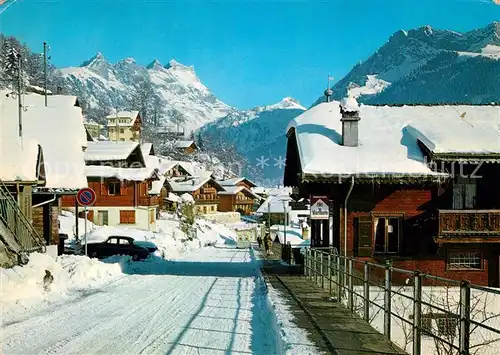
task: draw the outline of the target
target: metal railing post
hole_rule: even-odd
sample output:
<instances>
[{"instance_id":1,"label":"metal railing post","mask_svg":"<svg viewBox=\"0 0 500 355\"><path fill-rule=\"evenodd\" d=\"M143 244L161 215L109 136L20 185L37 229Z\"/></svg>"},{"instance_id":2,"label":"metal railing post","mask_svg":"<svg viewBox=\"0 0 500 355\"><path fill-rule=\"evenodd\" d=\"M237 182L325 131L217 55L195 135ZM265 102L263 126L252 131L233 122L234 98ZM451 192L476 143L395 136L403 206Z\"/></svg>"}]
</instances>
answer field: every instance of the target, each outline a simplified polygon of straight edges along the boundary
<instances>
[{"instance_id":1,"label":"metal railing post","mask_svg":"<svg viewBox=\"0 0 500 355\"><path fill-rule=\"evenodd\" d=\"M391 266L387 265L385 269L385 279L384 302L384 334L390 341L391 333Z\"/></svg>"},{"instance_id":2,"label":"metal railing post","mask_svg":"<svg viewBox=\"0 0 500 355\"><path fill-rule=\"evenodd\" d=\"M467 281L462 281L460 285L460 323L459 346L459 353L462 355L469 355L470 341L470 312L471 290L469 286L471 282Z\"/></svg>"},{"instance_id":3,"label":"metal railing post","mask_svg":"<svg viewBox=\"0 0 500 355\"><path fill-rule=\"evenodd\" d=\"M307 269L308 257L307 258L308 254L308 250L309 249L305 248L304 257L304 276L308 277L307 276L307 271L308 273Z\"/></svg>"},{"instance_id":4,"label":"metal railing post","mask_svg":"<svg viewBox=\"0 0 500 355\"><path fill-rule=\"evenodd\" d=\"M317 255L318 253L316 249L314 251L314 269L315 283L317 286L318 282L318 270Z\"/></svg>"},{"instance_id":5,"label":"metal railing post","mask_svg":"<svg viewBox=\"0 0 500 355\"><path fill-rule=\"evenodd\" d=\"M369 264L365 261L364 268L364 275L363 279L364 283L363 282L364 288L364 311L363 313L365 321L369 323L369 314L370 300L369 279Z\"/></svg>"},{"instance_id":6,"label":"metal railing post","mask_svg":"<svg viewBox=\"0 0 500 355\"><path fill-rule=\"evenodd\" d=\"M320 264L320 268L321 284L321 288L324 288L324 266L323 268L324 262L324 258L323 253L321 250L319 254L321 259Z\"/></svg>"},{"instance_id":7,"label":"metal railing post","mask_svg":"<svg viewBox=\"0 0 500 355\"><path fill-rule=\"evenodd\" d=\"M422 290L422 277L420 273L416 272L414 276L414 283L413 318L413 355L421 355L421 330L422 332L421 323L421 312Z\"/></svg>"},{"instance_id":8,"label":"metal railing post","mask_svg":"<svg viewBox=\"0 0 500 355\"><path fill-rule=\"evenodd\" d=\"M342 298L342 290L341 263L341 257L342 256L338 255L336 257L336 268L337 273L336 277L337 281L337 285L338 301L340 302Z\"/></svg>"},{"instance_id":9,"label":"metal railing post","mask_svg":"<svg viewBox=\"0 0 500 355\"><path fill-rule=\"evenodd\" d=\"M351 312L354 312L354 300L353 279L353 261L350 257L348 260L348 306Z\"/></svg>"},{"instance_id":10,"label":"metal railing post","mask_svg":"<svg viewBox=\"0 0 500 355\"><path fill-rule=\"evenodd\" d=\"M329 294L332 295L332 267L331 258L331 254L328 254L327 264L328 270L328 274Z\"/></svg>"}]
</instances>

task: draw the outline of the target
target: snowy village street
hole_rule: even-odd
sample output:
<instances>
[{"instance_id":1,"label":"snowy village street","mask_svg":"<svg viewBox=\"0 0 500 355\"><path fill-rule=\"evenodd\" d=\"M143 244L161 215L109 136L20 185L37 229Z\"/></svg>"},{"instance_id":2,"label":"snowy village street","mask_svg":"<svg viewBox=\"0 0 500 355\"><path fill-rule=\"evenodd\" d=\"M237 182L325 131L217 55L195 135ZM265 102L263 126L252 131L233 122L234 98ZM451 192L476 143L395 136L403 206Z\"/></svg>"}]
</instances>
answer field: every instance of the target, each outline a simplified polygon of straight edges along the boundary
<instances>
[{"instance_id":1,"label":"snowy village street","mask_svg":"<svg viewBox=\"0 0 500 355\"><path fill-rule=\"evenodd\" d=\"M2 354L167 354L228 353L248 353L271 354L281 353L282 345L274 313L269 308L264 285L253 250L218 247L209 247L189 253L184 259L171 262L159 260L127 264L123 271L125 275L99 289L82 291L78 298L55 306L50 311L5 325L2 329Z\"/></svg>"}]
</instances>

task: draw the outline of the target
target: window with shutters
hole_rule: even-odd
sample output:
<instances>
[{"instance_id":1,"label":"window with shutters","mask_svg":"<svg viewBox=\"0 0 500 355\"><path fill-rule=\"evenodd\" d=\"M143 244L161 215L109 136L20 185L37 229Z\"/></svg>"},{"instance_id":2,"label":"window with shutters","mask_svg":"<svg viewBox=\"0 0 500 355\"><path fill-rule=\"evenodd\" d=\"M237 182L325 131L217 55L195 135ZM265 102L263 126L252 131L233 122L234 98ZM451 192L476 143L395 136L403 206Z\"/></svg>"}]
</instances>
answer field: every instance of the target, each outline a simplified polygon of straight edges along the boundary
<instances>
[{"instance_id":1,"label":"window with shutters","mask_svg":"<svg viewBox=\"0 0 500 355\"><path fill-rule=\"evenodd\" d=\"M374 253L378 254L397 253L400 251L402 228L402 216L375 216L373 221L374 241Z\"/></svg>"},{"instance_id":2,"label":"window with shutters","mask_svg":"<svg viewBox=\"0 0 500 355\"><path fill-rule=\"evenodd\" d=\"M474 209L476 206L476 200L477 192L476 179L461 176L457 176L454 183L453 188L453 209Z\"/></svg>"},{"instance_id":3,"label":"window with shutters","mask_svg":"<svg viewBox=\"0 0 500 355\"><path fill-rule=\"evenodd\" d=\"M121 210L120 213L120 224L135 224L135 211L133 210Z\"/></svg>"},{"instance_id":4,"label":"window with shutters","mask_svg":"<svg viewBox=\"0 0 500 355\"><path fill-rule=\"evenodd\" d=\"M120 182L111 182L109 183L108 184L108 195L120 195L121 190L121 186Z\"/></svg>"}]
</instances>

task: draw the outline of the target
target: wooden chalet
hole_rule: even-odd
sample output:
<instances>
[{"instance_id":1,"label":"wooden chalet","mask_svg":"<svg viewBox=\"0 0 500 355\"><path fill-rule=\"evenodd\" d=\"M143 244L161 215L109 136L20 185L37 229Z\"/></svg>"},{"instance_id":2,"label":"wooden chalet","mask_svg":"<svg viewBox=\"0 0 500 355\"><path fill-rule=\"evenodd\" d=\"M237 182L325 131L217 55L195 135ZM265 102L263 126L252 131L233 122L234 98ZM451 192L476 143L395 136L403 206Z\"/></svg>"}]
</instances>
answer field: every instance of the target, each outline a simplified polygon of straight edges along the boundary
<instances>
[{"instance_id":1,"label":"wooden chalet","mask_svg":"<svg viewBox=\"0 0 500 355\"><path fill-rule=\"evenodd\" d=\"M217 182L223 187L224 190L219 192L219 196L220 202L219 207L219 211L224 212L238 212L245 215L248 215L254 212L261 198L250 190L257 185L245 178L234 178Z\"/></svg>"},{"instance_id":2,"label":"wooden chalet","mask_svg":"<svg viewBox=\"0 0 500 355\"><path fill-rule=\"evenodd\" d=\"M199 150L198 146L196 144L193 140L179 140L174 142L174 146L178 153L186 154L188 155L193 153Z\"/></svg>"},{"instance_id":3,"label":"wooden chalet","mask_svg":"<svg viewBox=\"0 0 500 355\"><path fill-rule=\"evenodd\" d=\"M499 108L495 106L413 106L391 107L359 106L352 97L340 102L327 102L318 104L292 121L288 127L287 162L284 179L286 186L294 186L301 197L311 198L311 206L319 199L330 207L327 213L311 221L311 242L313 247L334 245L341 254L384 263L389 260L397 267L416 270L453 279L466 279L474 283L499 287L500 229L500 191L496 185L500 178L500 151L498 127Z\"/></svg>"},{"instance_id":4,"label":"wooden chalet","mask_svg":"<svg viewBox=\"0 0 500 355\"><path fill-rule=\"evenodd\" d=\"M64 95L50 95L46 98L49 106L45 107L45 96L33 93L23 94L23 101L26 108L21 121L22 131L18 126L18 101L6 90L0 90L0 98L3 110L0 116L2 153L0 166L2 186L6 187L16 199L24 217L15 217L28 220L38 235L44 239L47 245L59 243L59 217L62 196L74 196L80 188L88 186L85 178L83 152L87 145L86 135L81 109L77 97Z\"/></svg>"},{"instance_id":5,"label":"wooden chalet","mask_svg":"<svg viewBox=\"0 0 500 355\"><path fill-rule=\"evenodd\" d=\"M89 142L85 155L85 174L89 185L96 193L96 202L93 206L88 208L88 219L98 225L125 226L146 230L156 230L156 220L159 204L158 194L152 193L153 183L159 179L158 169L147 165L139 143L131 141L117 142ZM75 199L67 199L63 202L65 207L72 207Z\"/></svg>"},{"instance_id":6,"label":"wooden chalet","mask_svg":"<svg viewBox=\"0 0 500 355\"><path fill-rule=\"evenodd\" d=\"M192 195L194 199L197 213L202 214L207 214L214 213L218 211L220 201L218 193L224 190L220 184L219 184L209 176L205 177L183 176L181 177L174 177L166 180L166 185L168 193L173 193L178 196L180 196L185 193Z\"/></svg>"}]
</instances>

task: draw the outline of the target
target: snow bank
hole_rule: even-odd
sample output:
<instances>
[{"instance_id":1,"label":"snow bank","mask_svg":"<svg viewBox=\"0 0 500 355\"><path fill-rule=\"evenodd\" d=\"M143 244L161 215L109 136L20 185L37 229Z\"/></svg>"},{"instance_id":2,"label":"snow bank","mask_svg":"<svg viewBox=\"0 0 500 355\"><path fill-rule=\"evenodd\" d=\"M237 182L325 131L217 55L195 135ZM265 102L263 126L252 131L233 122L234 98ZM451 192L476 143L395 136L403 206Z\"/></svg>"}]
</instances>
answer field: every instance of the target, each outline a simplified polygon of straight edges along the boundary
<instances>
[{"instance_id":1,"label":"snow bank","mask_svg":"<svg viewBox=\"0 0 500 355\"><path fill-rule=\"evenodd\" d=\"M286 300L279 291L275 290L271 285L268 285L268 296L269 302L274 310L279 327L281 331L282 338L285 345L285 354L290 355L313 354L320 354L321 352L309 339L307 331L298 327L294 322L294 317L292 313L291 308L287 303Z\"/></svg>"},{"instance_id":2,"label":"snow bank","mask_svg":"<svg viewBox=\"0 0 500 355\"><path fill-rule=\"evenodd\" d=\"M75 223L75 216L73 213L66 211L62 211L61 215L59 216L59 220L60 224L59 233L67 234L69 238L68 241L73 240L75 236L76 232ZM85 218L78 218L78 225L79 229L78 231L79 237L83 237L85 232ZM87 221L87 232L94 230L98 227L90 221Z\"/></svg>"},{"instance_id":3,"label":"snow bank","mask_svg":"<svg viewBox=\"0 0 500 355\"><path fill-rule=\"evenodd\" d=\"M2 286L0 292L0 307L2 311L2 323L8 322L15 315L40 306L40 304L49 304L62 298L70 297L80 290L89 290L106 284L122 276L122 264L129 259L125 257L118 257L115 263L104 263L96 259L90 259L83 256L65 255L55 258L45 254L33 253L30 257L28 264L24 266L18 266L8 269L0 269L0 278ZM48 270L53 277L53 281L44 288L44 282L45 270Z\"/></svg>"}]
</instances>

